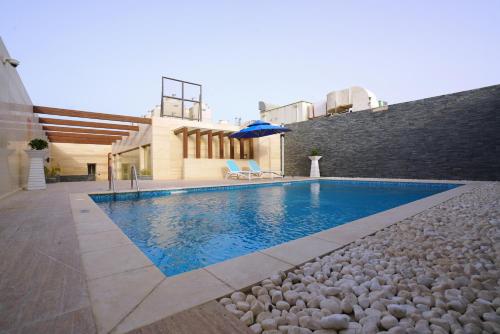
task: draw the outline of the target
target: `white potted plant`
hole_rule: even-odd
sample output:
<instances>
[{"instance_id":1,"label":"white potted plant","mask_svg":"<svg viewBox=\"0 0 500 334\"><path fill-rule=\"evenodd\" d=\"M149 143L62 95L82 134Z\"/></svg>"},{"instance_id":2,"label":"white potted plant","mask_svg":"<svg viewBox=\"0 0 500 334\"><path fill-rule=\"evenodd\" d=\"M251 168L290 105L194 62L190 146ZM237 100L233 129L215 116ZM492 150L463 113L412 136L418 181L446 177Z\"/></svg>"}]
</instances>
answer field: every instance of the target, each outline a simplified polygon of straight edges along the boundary
<instances>
[{"instance_id":1,"label":"white potted plant","mask_svg":"<svg viewBox=\"0 0 500 334\"><path fill-rule=\"evenodd\" d=\"M30 164L29 175L28 179L27 190L35 190L46 189L46 184L44 170L44 160L48 153L48 143L43 139L32 139L28 144L31 149L29 150L25 150L30 159Z\"/></svg>"},{"instance_id":2,"label":"white potted plant","mask_svg":"<svg viewBox=\"0 0 500 334\"><path fill-rule=\"evenodd\" d=\"M311 151L311 156L310 154L309 158L311 161L310 177L320 177L319 161L322 157L320 154L319 150L317 148L313 148Z\"/></svg>"}]
</instances>

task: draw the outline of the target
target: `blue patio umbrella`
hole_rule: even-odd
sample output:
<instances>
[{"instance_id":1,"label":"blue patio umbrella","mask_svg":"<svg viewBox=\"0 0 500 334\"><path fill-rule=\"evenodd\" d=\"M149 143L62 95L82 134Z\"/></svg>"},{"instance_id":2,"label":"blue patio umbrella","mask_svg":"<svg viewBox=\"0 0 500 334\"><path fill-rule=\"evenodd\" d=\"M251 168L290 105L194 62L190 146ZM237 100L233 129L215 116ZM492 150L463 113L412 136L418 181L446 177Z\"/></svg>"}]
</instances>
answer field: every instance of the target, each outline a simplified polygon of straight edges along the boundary
<instances>
[{"instance_id":1,"label":"blue patio umbrella","mask_svg":"<svg viewBox=\"0 0 500 334\"><path fill-rule=\"evenodd\" d=\"M291 130L282 126L272 125L270 123L258 120L257 120L245 128L228 136L231 138L255 138L267 136L275 134L281 134L280 143L280 147L281 155L280 153L281 161L281 174L284 175L284 149L283 151L284 143L284 137L283 133L291 131Z\"/></svg>"},{"instance_id":2,"label":"blue patio umbrella","mask_svg":"<svg viewBox=\"0 0 500 334\"><path fill-rule=\"evenodd\" d=\"M229 138L255 138L267 136L275 134L287 132L291 130L282 126L272 125L269 123L263 121L257 120L245 128L237 132L230 135Z\"/></svg>"}]
</instances>

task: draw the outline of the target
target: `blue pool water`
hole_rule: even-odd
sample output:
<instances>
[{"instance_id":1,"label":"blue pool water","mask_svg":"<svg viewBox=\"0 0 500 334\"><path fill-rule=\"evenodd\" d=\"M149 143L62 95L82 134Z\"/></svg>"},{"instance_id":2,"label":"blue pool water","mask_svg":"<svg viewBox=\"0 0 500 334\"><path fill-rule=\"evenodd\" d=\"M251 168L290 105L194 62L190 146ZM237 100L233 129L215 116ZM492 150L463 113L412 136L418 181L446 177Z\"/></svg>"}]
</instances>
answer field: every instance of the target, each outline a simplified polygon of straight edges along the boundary
<instances>
[{"instance_id":1,"label":"blue pool water","mask_svg":"<svg viewBox=\"0 0 500 334\"><path fill-rule=\"evenodd\" d=\"M190 190L186 193L171 193L167 191L143 192L138 199L135 193L122 194L114 198L108 195L91 195L94 200L139 248L168 276L192 270L299 238L441 192L459 186L448 184L430 184L320 180L269 185L237 186Z\"/></svg>"}]
</instances>

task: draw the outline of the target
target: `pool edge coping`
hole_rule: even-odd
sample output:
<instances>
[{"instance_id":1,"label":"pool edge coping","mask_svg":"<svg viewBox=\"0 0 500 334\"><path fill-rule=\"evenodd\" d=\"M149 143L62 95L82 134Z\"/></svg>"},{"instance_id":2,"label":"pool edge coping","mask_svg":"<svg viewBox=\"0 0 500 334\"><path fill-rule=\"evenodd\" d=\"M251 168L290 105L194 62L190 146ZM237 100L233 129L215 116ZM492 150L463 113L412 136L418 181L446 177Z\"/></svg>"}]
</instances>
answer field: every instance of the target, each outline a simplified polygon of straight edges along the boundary
<instances>
[{"instance_id":1,"label":"pool edge coping","mask_svg":"<svg viewBox=\"0 0 500 334\"><path fill-rule=\"evenodd\" d=\"M277 183L300 182L325 179L355 181L430 183L461 184L454 188L326 230L265 249L174 276L165 276L105 213L91 198L92 194L109 194L110 192L73 193L69 195L71 208L80 247L87 241L86 251L80 252L85 273L92 309L96 322L98 333L123 333L153 323L166 317L206 302L226 296L235 291L248 289L278 270L289 271L320 256L326 255L351 243L467 192L488 181L386 179L374 178L348 178L327 177L323 178L292 180L272 180L263 184ZM190 291L204 282L213 289L208 293L200 293L182 296L182 303L170 300L168 293L176 295L177 291L169 291L169 286L182 290ZM140 297L136 289L125 289L117 284L123 281L132 280L138 275L137 283L144 289ZM192 187L170 187L158 189L148 189L144 191L173 190L220 187L228 185L212 185ZM112 234L115 239L108 244L99 239L103 233ZM109 262L114 259L117 251L125 260L121 263ZM237 183L235 186L253 185L262 183ZM314 245L312 250L302 247L304 243ZM88 249L93 240L97 244L96 249ZM116 304L120 305L123 309L109 307ZM195 276L203 276L202 283ZM300 253L294 258L293 252Z\"/></svg>"}]
</instances>

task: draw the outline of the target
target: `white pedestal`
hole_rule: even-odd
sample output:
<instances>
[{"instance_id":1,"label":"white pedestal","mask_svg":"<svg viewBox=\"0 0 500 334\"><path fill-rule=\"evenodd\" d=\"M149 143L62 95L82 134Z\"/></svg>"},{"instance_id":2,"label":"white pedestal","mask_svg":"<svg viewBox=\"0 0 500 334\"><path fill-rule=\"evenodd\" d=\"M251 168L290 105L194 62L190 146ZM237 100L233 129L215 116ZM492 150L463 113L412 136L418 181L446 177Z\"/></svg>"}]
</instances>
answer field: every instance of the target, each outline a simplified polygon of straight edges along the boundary
<instances>
[{"instance_id":1,"label":"white pedestal","mask_svg":"<svg viewBox=\"0 0 500 334\"><path fill-rule=\"evenodd\" d=\"M30 159L30 165L28 181L27 186L27 190L37 190L46 189L46 186L44 170L44 165L43 161L48 153L48 150L24 150L28 155Z\"/></svg>"},{"instance_id":2,"label":"white pedestal","mask_svg":"<svg viewBox=\"0 0 500 334\"><path fill-rule=\"evenodd\" d=\"M309 156L309 158L311 161L310 177L320 177L319 160L323 157L321 156Z\"/></svg>"}]
</instances>

